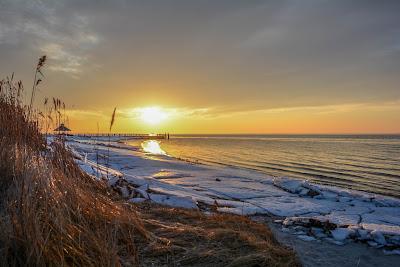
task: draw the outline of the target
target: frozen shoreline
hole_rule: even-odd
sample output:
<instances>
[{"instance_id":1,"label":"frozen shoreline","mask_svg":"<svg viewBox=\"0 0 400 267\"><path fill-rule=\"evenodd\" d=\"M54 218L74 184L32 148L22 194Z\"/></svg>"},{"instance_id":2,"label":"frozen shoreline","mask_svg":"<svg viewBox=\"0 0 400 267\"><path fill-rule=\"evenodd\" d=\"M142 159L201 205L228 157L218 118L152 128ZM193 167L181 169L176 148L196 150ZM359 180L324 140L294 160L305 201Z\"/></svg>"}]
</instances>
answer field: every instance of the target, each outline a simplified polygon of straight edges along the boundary
<instances>
[{"instance_id":1,"label":"frozen shoreline","mask_svg":"<svg viewBox=\"0 0 400 267\"><path fill-rule=\"evenodd\" d=\"M251 216L258 215L268 215L276 217L278 223L282 225L281 232L291 233L293 237L305 241L322 241L341 246L352 241L363 242L372 247L382 248L385 254L400 254L400 199L328 186L315 185L307 182L288 178L273 178L257 172L238 169L192 164L161 155L154 155L142 152L130 146L115 142L107 143L98 142L96 146L85 140L80 139L68 143L82 158L78 162L84 170L93 175L103 175L108 172L112 174L108 184L118 189L123 196L134 202L151 201L172 206L205 210L213 210ZM95 149L102 159L110 154L109 170L103 167L97 169ZM100 164L105 165L101 159Z\"/></svg>"}]
</instances>

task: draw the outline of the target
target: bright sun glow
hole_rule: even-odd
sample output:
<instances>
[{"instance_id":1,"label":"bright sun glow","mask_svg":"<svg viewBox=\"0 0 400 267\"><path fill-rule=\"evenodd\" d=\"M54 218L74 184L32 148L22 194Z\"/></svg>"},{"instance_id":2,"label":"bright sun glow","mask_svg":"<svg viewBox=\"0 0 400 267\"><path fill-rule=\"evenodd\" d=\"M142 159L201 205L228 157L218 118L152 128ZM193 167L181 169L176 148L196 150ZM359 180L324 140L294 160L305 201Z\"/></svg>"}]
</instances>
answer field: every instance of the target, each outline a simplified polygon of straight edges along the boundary
<instances>
[{"instance_id":1,"label":"bright sun glow","mask_svg":"<svg viewBox=\"0 0 400 267\"><path fill-rule=\"evenodd\" d=\"M149 140L142 142L141 145L144 151L152 154L161 155L166 155L166 152L161 149L160 144L158 141L154 140Z\"/></svg>"},{"instance_id":2,"label":"bright sun glow","mask_svg":"<svg viewBox=\"0 0 400 267\"><path fill-rule=\"evenodd\" d=\"M147 107L139 110L141 120L149 124L153 124L152 125L158 124L163 121L168 117L168 114L164 111L157 107Z\"/></svg>"}]
</instances>

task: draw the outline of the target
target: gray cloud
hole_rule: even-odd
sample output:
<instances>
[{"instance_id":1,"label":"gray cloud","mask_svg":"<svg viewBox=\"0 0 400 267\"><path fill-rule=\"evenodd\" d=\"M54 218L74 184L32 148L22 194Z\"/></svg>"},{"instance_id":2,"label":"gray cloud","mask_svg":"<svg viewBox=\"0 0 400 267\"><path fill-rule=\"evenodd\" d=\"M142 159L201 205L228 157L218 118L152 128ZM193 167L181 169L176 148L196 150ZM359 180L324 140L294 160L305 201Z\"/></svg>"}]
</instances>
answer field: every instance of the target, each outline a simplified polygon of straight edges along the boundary
<instances>
[{"instance_id":1,"label":"gray cloud","mask_svg":"<svg viewBox=\"0 0 400 267\"><path fill-rule=\"evenodd\" d=\"M16 69L9 69L4 65L0 66L2 72L18 70L13 62L31 64L32 57L44 53L50 56L50 70L56 72L57 81L49 81L64 99L83 105L88 96L95 94L105 101L118 102L126 106L133 105L132 101L142 102L166 101L171 105L199 107L214 106L228 106L246 110L250 107L257 109L317 105L330 105L365 102L385 102L392 99L400 99L399 81L400 57L400 5L398 1L312 1L123 1L74 1L10 1L0 0L0 57L6 59ZM76 93L82 95L82 99L72 99L70 87ZM113 89L111 93L105 89L99 90L100 86ZM149 93L146 88L154 88L154 93ZM78 80L68 80L71 75ZM81 79L84 72L86 80Z\"/></svg>"},{"instance_id":2,"label":"gray cloud","mask_svg":"<svg viewBox=\"0 0 400 267\"><path fill-rule=\"evenodd\" d=\"M76 75L81 72L84 66L88 61L88 57L87 52L95 46L101 38L91 30L87 17L79 13L79 9L66 11L66 4L62 1L10 1L4 0L0 2L0 45L8 45L8 49L1 49L0 54L10 53L11 46L17 49L23 49L37 56L43 54L47 54L49 58L49 68L54 71L61 71L69 74Z\"/></svg>"}]
</instances>

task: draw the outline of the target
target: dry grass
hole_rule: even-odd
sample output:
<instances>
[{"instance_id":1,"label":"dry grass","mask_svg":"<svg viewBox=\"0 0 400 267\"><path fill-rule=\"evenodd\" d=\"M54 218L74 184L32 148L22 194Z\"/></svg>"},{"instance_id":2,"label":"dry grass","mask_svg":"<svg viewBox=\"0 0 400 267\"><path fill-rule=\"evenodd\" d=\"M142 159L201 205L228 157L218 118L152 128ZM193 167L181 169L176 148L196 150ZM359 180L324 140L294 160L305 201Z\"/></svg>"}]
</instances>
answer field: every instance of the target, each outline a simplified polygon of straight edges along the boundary
<instances>
[{"instance_id":1,"label":"dry grass","mask_svg":"<svg viewBox=\"0 0 400 267\"><path fill-rule=\"evenodd\" d=\"M298 266L294 253L280 246L274 239L270 231L263 225L252 222L244 217L223 215L206 216L198 212L150 205L137 206L124 202L103 182L95 180L81 171L66 148L62 138L55 138L51 146L47 146L45 135L41 133L41 126L45 125L46 132L52 121L59 123L66 117L59 111L66 106L57 99L53 99L54 108L45 108L46 114L33 110L34 92L28 105L24 105L22 97L22 82L13 82L13 76L0 82L0 264L6 266L199 266ZM35 73L40 73L46 59L41 58ZM35 74L34 91L39 84Z\"/></svg>"},{"instance_id":2,"label":"dry grass","mask_svg":"<svg viewBox=\"0 0 400 267\"><path fill-rule=\"evenodd\" d=\"M0 88L0 193L0 254L1 264L5 266L19 266L23 265L42 266L105 266L138 265L138 256L136 246L136 239L146 240L150 238L149 232L145 230L133 207L116 200L116 196L112 194L106 184L95 180L81 171L74 162L72 156L65 148L62 138L56 139L50 147L46 148L46 141L40 130L38 112L33 110L31 105L24 105L21 96L21 82L15 83L13 77L2 81ZM54 100L55 110L62 105L60 100ZM60 111L54 115L61 121ZM44 64L43 59L38 64Z\"/></svg>"},{"instance_id":3,"label":"dry grass","mask_svg":"<svg viewBox=\"0 0 400 267\"><path fill-rule=\"evenodd\" d=\"M206 215L202 212L172 208L153 204L141 204L139 209L146 228L160 238L157 243L153 243L151 247L139 252L141 265L146 266L234 266L299 266L297 259L292 251L279 245L268 228L264 225L254 222L247 218L242 216L223 214Z\"/></svg>"}]
</instances>

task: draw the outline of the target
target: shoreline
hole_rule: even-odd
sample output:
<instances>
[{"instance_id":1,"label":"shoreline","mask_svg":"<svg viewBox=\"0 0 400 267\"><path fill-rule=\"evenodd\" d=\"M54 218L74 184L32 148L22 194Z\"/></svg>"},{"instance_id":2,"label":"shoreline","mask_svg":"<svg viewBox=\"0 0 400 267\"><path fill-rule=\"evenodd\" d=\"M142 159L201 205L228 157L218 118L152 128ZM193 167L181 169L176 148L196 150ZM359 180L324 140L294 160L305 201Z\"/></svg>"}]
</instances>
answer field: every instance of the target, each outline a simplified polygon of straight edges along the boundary
<instances>
[{"instance_id":1,"label":"shoreline","mask_svg":"<svg viewBox=\"0 0 400 267\"><path fill-rule=\"evenodd\" d=\"M171 155L166 153L167 154L154 154L154 156L166 156L171 159L194 165L206 166L211 168L215 167L220 168L229 168L233 169L242 170L246 172L255 173L259 175L259 176L263 176L269 179L273 179L275 177L281 177L279 176L274 176L257 169L250 168L228 164L224 164L220 163L212 164L205 163L198 160L193 160L189 158L184 158ZM372 198L376 197L381 198L386 198L391 199L396 201L400 201L400 197L395 196L395 195L380 193L358 189L354 189L342 187L336 185L332 185L316 181L310 181L306 180L311 184L317 187L323 188L332 189L336 191L347 191L369 196ZM108 139L101 140L93 139L88 139L84 140L84 144L86 141L98 141L90 144L109 147L120 148L141 152L145 154L139 146L134 146L127 143L130 141L135 141L140 142L148 140L146 139L130 139L122 138L117 137L116 140L110 140L118 145L107 144ZM306 181L305 179L282 176L291 180ZM393 136L400 136L400 134L386 134ZM376 136L380 136L385 134L375 134ZM306 134L309 136L314 136L311 134ZM74 140L74 142L79 142L81 141ZM331 136L331 134L327 134L327 136ZM355 134L356 136L361 135L359 134ZM188 134L189 137L193 135ZM184 133L183 136L187 136Z\"/></svg>"},{"instance_id":2,"label":"shoreline","mask_svg":"<svg viewBox=\"0 0 400 267\"><path fill-rule=\"evenodd\" d=\"M173 138L169 141L158 141L161 149L165 150L169 155L201 162L207 165L239 168L259 172L267 176L282 177L289 177L294 179L307 180L318 185L325 185L400 198L399 167L396 152L400 139L386 140L381 136L376 140L345 138L331 138L327 139L315 138L310 139L297 137L293 138L282 137L273 139L263 136L259 138L245 136L241 138L234 136L229 136L223 139L206 136L202 136L193 138ZM137 141L127 143L140 147Z\"/></svg>"},{"instance_id":3,"label":"shoreline","mask_svg":"<svg viewBox=\"0 0 400 267\"><path fill-rule=\"evenodd\" d=\"M97 146L100 151L110 150L110 168L117 171L108 184L119 189L122 195L134 202L143 202L148 200L165 205L198 209L206 212L217 211L249 216L280 216L280 232L289 234L292 239L311 241L311 243L334 244L339 247L356 242L363 242L362 246L366 249L373 247L386 259L394 257L400 259L400 256L387 256L383 254L400 254L400 199L357 191L316 185L299 180L287 179L281 179L275 180L271 177L241 170L199 165L164 157L143 153L128 145L113 142L110 147L105 143ZM93 144L68 142L80 154L88 153L86 157L90 161ZM93 162L78 162L89 173L93 169ZM307 230L319 227L323 230L316 233L293 230L303 228ZM127 182L121 182L122 177ZM103 171L114 172L103 169Z\"/></svg>"},{"instance_id":4,"label":"shoreline","mask_svg":"<svg viewBox=\"0 0 400 267\"><path fill-rule=\"evenodd\" d=\"M350 184L344 184L328 182L330 179L334 179L334 177L328 177L328 180L316 180L312 173L307 178L307 174L302 173L299 177L294 170L294 174L288 173L284 174L274 173L244 164L240 162L236 162L237 164L223 162L221 161L209 161L203 157L179 156L168 154L167 151L163 151L164 148L163 143L156 140L152 140L161 143L160 148L164 155L174 159L192 164L196 164L220 168L229 168L247 171L253 173L257 173L261 176L270 178L277 177L287 177L294 180L307 180L315 186L333 188L337 190L346 190L374 196L374 195L396 199L400 199L399 191L393 191L397 193L373 189L375 184L370 184L368 188L358 186L354 187ZM117 143L126 145L137 150L143 150L140 144L144 141L153 141L148 139L134 139L120 138L112 136L110 141L116 141ZM237 135L233 134L227 135L218 135L204 136L200 134L198 135L176 135L179 140L180 137L189 138L196 138L213 139L217 136L224 137L231 137L236 139L237 136L249 136L247 135ZM92 142L107 146L108 138L101 138L103 137L95 138L90 137L85 139L85 141ZM348 182L353 182L357 185L357 180L348 180ZM400 135L390 135L397 139ZM307 134L305 136L313 137L316 135ZM376 134L375 137L382 137L382 134ZM263 137L269 135L250 135L253 136L259 136ZM338 135L341 137L346 137L350 135ZM341 175L347 175L344 171ZM384 190L389 190L390 186L389 186ZM283 138L280 134L278 139ZM303 136L296 134L292 136ZM365 175L370 175L368 171ZM358 134L355 136L364 136ZM386 173L381 174L386 176ZM355 174L348 174L351 176ZM373 179L369 177L368 179Z\"/></svg>"}]
</instances>

